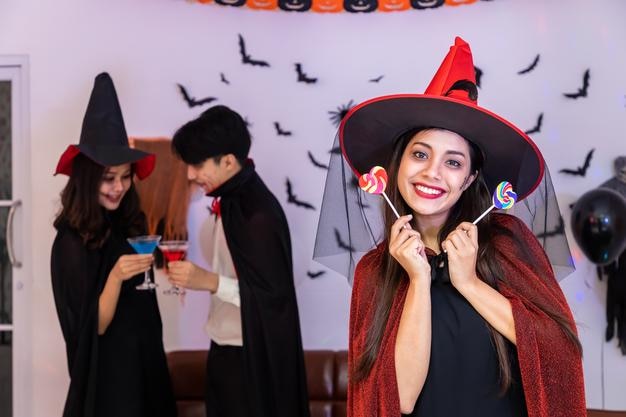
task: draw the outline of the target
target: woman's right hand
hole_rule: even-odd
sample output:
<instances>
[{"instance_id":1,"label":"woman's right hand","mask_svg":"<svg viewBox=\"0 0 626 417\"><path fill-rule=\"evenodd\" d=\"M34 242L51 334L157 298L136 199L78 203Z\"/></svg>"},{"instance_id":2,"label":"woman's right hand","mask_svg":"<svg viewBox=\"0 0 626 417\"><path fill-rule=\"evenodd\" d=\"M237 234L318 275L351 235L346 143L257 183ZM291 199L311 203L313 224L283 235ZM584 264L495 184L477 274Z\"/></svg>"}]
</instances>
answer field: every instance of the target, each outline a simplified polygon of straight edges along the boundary
<instances>
[{"instance_id":1,"label":"woman's right hand","mask_svg":"<svg viewBox=\"0 0 626 417\"><path fill-rule=\"evenodd\" d=\"M151 268L154 258L152 254L130 254L120 256L109 274L109 278L112 278L120 282L127 280L138 274L143 273Z\"/></svg>"},{"instance_id":2,"label":"woman's right hand","mask_svg":"<svg viewBox=\"0 0 626 417\"><path fill-rule=\"evenodd\" d=\"M389 252L400 264L405 270L411 280L416 278L426 280L430 282L431 269L425 253L425 246L418 231L411 228L409 223L413 215L405 215L396 220L391 229L389 243Z\"/></svg>"}]
</instances>

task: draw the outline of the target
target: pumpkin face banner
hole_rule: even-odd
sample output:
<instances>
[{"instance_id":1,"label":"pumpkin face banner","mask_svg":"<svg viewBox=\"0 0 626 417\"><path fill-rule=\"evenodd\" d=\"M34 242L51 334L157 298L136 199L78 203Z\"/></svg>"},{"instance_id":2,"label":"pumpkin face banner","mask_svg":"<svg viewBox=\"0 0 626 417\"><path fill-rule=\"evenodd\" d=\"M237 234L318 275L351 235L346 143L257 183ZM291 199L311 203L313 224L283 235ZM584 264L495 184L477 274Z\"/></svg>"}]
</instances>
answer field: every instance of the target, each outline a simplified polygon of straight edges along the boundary
<instances>
[{"instance_id":1,"label":"pumpkin face banner","mask_svg":"<svg viewBox=\"0 0 626 417\"><path fill-rule=\"evenodd\" d=\"M312 6L312 0L279 0L278 5L281 10L288 11L292 11L301 12L308 11Z\"/></svg>"},{"instance_id":2,"label":"pumpkin face banner","mask_svg":"<svg viewBox=\"0 0 626 417\"><path fill-rule=\"evenodd\" d=\"M428 9L441 7L444 3L444 0L411 0L411 4L413 8L418 9Z\"/></svg>"},{"instance_id":3,"label":"pumpkin face banner","mask_svg":"<svg viewBox=\"0 0 626 417\"><path fill-rule=\"evenodd\" d=\"M227 6L238 7L245 6L251 9L258 10L279 10L289 12L305 12L310 11L320 13L337 13L341 12L356 13L369 13L377 11L384 12L433 9L445 6L457 7L463 5L470 5L478 2L478 0L190 0L191 3L206 4L216 4L222 6Z\"/></svg>"},{"instance_id":4,"label":"pumpkin face banner","mask_svg":"<svg viewBox=\"0 0 626 417\"><path fill-rule=\"evenodd\" d=\"M278 0L247 0L246 4L249 8L259 10L272 10L277 9L278 5Z\"/></svg>"},{"instance_id":5,"label":"pumpkin face banner","mask_svg":"<svg viewBox=\"0 0 626 417\"><path fill-rule=\"evenodd\" d=\"M344 0L343 4L344 8L347 12L356 13L365 13L372 12L376 10L378 6L378 0Z\"/></svg>"},{"instance_id":6,"label":"pumpkin face banner","mask_svg":"<svg viewBox=\"0 0 626 417\"><path fill-rule=\"evenodd\" d=\"M317 12L326 13L335 13L343 11L343 5L342 0L313 0L312 5L312 10Z\"/></svg>"},{"instance_id":7,"label":"pumpkin face banner","mask_svg":"<svg viewBox=\"0 0 626 417\"><path fill-rule=\"evenodd\" d=\"M379 0L379 5L378 10L383 12L402 11L410 9L410 4L409 0Z\"/></svg>"}]
</instances>

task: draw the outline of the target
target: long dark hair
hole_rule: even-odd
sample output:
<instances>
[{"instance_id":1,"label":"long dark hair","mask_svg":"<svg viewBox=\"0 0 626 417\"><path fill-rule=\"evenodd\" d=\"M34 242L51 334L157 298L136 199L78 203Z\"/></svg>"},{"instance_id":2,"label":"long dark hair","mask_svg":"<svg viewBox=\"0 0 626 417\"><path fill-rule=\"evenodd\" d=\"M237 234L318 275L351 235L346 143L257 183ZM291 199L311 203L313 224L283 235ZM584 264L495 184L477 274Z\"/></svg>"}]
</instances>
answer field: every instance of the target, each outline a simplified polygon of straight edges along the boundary
<instances>
[{"instance_id":1,"label":"long dark hair","mask_svg":"<svg viewBox=\"0 0 626 417\"><path fill-rule=\"evenodd\" d=\"M115 211L109 212L99 204L99 189L103 179L105 167L94 162L86 156L80 154L75 157L72 167L72 173L66 185L61 193L61 208L54 221L55 228L59 229L62 225L66 225L76 230L81 237L84 244L90 248L100 248L109 237L113 222L127 236L135 236L142 233L145 226L145 220L140 208L139 199L133 182Z\"/></svg>"},{"instance_id":2,"label":"long dark hair","mask_svg":"<svg viewBox=\"0 0 626 417\"><path fill-rule=\"evenodd\" d=\"M386 250L382 252L381 271L378 275L381 279L376 296L376 307L373 320L366 336L364 353L357 359L354 375L356 381L365 379L369 374L377 357L388 319L399 285L403 280L408 278L402 266ZM468 141L470 146L471 172L476 172L477 176L470 186L466 189L451 210L449 215L438 234L438 242L442 242L462 221L478 217L484 209L491 205L491 197L481 173L483 155L479 148ZM488 215L478 223L479 248L476 267L478 277L492 287L498 290L498 280L505 281L503 272L496 258L496 249L491 237L502 233L515 241L527 259L532 259L527 249L513 233L493 222ZM401 215L412 214L412 210L402 197L396 185L398 169L405 149L409 142L416 134L430 128L416 128L408 131L399 137L393 150L388 167L388 184L394 185L387 189L388 196ZM512 378L508 344L503 336L487 323L498 358L500 375L500 385L502 394L510 387ZM569 320L549 305L538 304L537 307L558 323L565 334L582 353L582 348ZM388 242L390 229L396 218L389 206L385 205L384 214L386 239Z\"/></svg>"}]
</instances>

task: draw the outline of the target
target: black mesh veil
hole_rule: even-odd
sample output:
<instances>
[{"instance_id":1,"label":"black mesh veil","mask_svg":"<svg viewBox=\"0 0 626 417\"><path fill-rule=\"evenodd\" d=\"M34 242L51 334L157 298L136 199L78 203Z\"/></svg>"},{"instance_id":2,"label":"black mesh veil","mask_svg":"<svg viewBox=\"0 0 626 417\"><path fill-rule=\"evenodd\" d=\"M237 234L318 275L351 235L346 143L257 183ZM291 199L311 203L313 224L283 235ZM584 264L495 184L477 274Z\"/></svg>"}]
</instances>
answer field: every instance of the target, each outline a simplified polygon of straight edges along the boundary
<instances>
[{"instance_id":1,"label":"black mesh veil","mask_svg":"<svg viewBox=\"0 0 626 417\"><path fill-rule=\"evenodd\" d=\"M352 283L355 266L363 255L380 243L384 237L383 204L386 204L382 196L366 193L358 188L358 179L340 152L339 136L337 133L334 143L327 176L315 243L313 259L344 276ZM521 219L537 237L549 258L556 276L559 281L575 270L566 236L563 221L549 172L546 165L543 177L539 185L530 195L506 212Z\"/></svg>"}]
</instances>

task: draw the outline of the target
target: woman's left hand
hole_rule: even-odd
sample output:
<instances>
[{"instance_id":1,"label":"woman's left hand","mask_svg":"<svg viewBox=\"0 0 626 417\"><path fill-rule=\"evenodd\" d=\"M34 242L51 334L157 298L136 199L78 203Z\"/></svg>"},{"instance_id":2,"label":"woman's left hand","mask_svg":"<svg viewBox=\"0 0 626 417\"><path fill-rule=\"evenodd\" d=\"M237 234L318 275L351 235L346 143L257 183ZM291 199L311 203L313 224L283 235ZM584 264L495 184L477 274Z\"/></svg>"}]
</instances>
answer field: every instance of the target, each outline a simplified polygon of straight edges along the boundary
<instances>
[{"instance_id":1,"label":"woman's left hand","mask_svg":"<svg viewBox=\"0 0 626 417\"><path fill-rule=\"evenodd\" d=\"M449 274L451 282L456 289L460 291L461 288L474 284L478 279L476 272L476 264L478 252L478 231L476 225L468 222L462 222L455 230L450 233L442 243L442 249L447 252Z\"/></svg>"}]
</instances>

